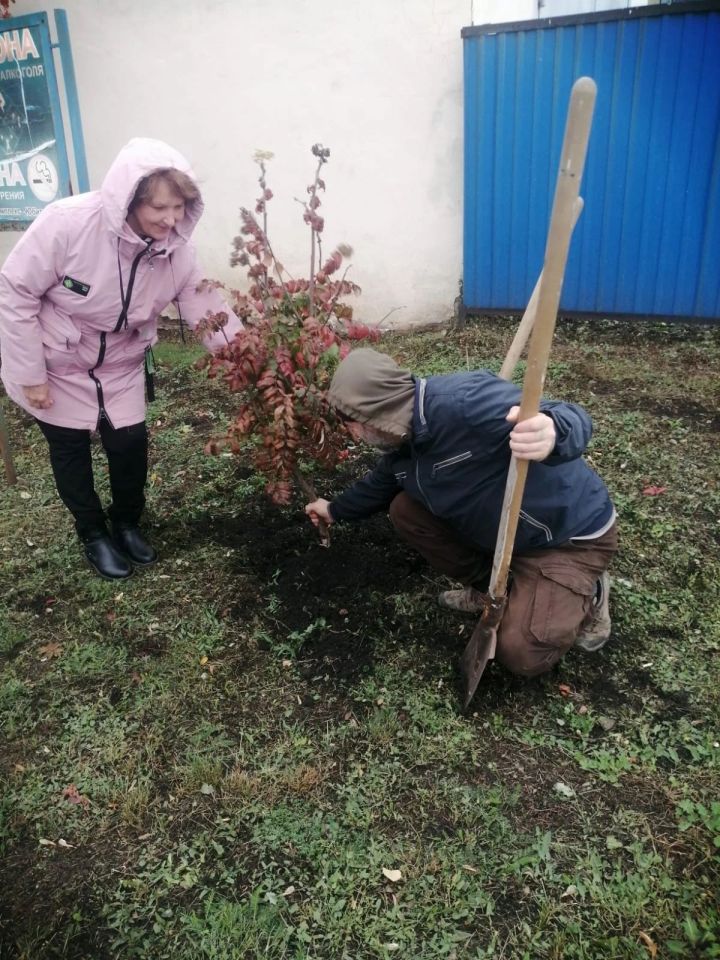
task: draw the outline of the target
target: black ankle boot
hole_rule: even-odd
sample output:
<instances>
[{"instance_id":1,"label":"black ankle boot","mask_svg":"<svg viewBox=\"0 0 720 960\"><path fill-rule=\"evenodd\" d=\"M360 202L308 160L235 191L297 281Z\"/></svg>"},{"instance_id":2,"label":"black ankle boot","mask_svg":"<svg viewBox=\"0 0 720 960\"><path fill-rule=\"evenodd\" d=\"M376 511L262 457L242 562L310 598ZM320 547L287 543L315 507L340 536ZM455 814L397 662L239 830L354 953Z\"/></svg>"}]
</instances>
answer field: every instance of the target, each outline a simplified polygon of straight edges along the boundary
<instances>
[{"instance_id":1,"label":"black ankle boot","mask_svg":"<svg viewBox=\"0 0 720 960\"><path fill-rule=\"evenodd\" d=\"M105 530L99 530L86 533L81 536L84 547L85 555L89 563L100 576L106 579L113 580L126 579L132 575L133 569L126 559L118 550Z\"/></svg>"},{"instance_id":2,"label":"black ankle boot","mask_svg":"<svg viewBox=\"0 0 720 960\"><path fill-rule=\"evenodd\" d=\"M149 566L157 560L157 553L142 535L137 525L119 522L113 524L113 538L116 546L124 554L137 566Z\"/></svg>"}]
</instances>

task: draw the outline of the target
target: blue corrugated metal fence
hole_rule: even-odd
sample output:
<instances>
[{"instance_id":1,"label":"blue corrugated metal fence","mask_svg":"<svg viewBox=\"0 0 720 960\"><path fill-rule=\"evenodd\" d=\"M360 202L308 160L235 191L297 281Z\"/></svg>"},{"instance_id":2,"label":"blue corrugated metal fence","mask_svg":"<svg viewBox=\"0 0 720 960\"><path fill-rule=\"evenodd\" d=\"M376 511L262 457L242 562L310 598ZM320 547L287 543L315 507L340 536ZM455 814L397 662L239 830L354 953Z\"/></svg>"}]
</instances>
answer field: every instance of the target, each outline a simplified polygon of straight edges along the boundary
<instances>
[{"instance_id":1,"label":"blue corrugated metal fence","mask_svg":"<svg viewBox=\"0 0 720 960\"><path fill-rule=\"evenodd\" d=\"M464 303L469 310L523 311L541 268L570 89L577 76L589 75L598 83L598 97L581 195L587 201L571 244L560 309L567 314L639 315L720 319L720 3L686 3L674 6L632 8L603 14L463 29L465 76Z\"/></svg>"}]
</instances>

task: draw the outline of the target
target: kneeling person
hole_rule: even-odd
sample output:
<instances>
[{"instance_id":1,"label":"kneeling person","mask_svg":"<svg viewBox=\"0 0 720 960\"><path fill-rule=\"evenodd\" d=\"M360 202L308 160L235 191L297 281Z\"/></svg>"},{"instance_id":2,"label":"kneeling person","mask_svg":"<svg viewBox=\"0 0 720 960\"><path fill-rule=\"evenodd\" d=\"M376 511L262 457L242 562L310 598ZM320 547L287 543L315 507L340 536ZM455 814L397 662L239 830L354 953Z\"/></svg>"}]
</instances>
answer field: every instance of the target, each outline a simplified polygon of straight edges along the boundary
<instances>
[{"instance_id":1,"label":"kneeling person","mask_svg":"<svg viewBox=\"0 0 720 960\"><path fill-rule=\"evenodd\" d=\"M371 349L356 349L338 366L329 391L329 401L346 422L353 439L369 442L384 454L373 470L333 500L317 499L304 509L314 523L359 520L386 509L398 534L441 572L465 584L462 590L445 591L439 598L441 605L459 612L480 614L492 564L511 455L530 462L516 537L507 606L498 631L496 659L514 673L530 677L546 672L574 645L591 652L600 649L610 637L608 565L617 549L616 513L605 484L582 458L593 431L589 416L576 404L544 401L538 414L517 424L521 390L485 370L420 378L399 367L391 358Z\"/></svg>"}]
</instances>

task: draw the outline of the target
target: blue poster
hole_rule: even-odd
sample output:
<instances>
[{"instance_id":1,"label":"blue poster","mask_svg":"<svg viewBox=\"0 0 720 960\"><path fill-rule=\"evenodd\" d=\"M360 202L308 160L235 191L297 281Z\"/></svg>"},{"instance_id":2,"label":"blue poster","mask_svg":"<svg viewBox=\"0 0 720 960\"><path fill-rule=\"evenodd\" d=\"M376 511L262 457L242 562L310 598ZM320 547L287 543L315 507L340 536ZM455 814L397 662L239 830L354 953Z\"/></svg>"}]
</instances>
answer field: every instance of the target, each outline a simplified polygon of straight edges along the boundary
<instances>
[{"instance_id":1,"label":"blue poster","mask_svg":"<svg viewBox=\"0 0 720 960\"><path fill-rule=\"evenodd\" d=\"M48 27L44 15L0 22L0 220L21 222L33 220L47 204L70 192L67 157Z\"/></svg>"}]
</instances>

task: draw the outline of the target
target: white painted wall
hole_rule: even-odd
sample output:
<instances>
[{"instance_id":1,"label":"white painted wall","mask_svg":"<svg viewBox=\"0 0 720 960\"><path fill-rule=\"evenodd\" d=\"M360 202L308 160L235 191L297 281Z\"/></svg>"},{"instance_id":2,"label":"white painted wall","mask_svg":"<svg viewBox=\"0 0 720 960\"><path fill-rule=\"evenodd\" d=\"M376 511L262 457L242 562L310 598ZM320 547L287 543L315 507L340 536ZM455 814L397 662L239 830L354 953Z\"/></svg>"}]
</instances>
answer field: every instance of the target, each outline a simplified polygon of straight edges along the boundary
<instances>
[{"instance_id":1,"label":"white painted wall","mask_svg":"<svg viewBox=\"0 0 720 960\"><path fill-rule=\"evenodd\" d=\"M543 18L570 15L595 13L622 8L623 9L632 7L645 6L651 3L658 3L662 0L538 0L539 16Z\"/></svg>"},{"instance_id":2,"label":"white painted wall","mask_svg":"<svg viewBox=\"0 0 720 960\"><path fill-rule=\"evenodd\" d=\"M269 206L269 233L279 256L295 275L307 274L309 240L296 197L304 196L315 166L309 149L317 140L332 150L325 174L328 195L320 212L326 217L325 250L342 241L354 247L352 278L364 288L355 315L374 324L390 313L386 326L444 320L450 316L461 273L462 199L462 26L534 18L539 11L535 0L170 0L66 0L91 185L97 187L118 149L133 136L153 136L170 142L190 159L201 181L207 211L195 235L205 272L240 287L243 274L227 266L231 241L237 230L239 206L252 206L257 190L253 153L258 149L274 151L267 178L276 197ZM43 9L30 0L17 0L11 11L16 17ZM0 233L0 258L10 250L18 234Z\"/></svg>"}]
</instances>

